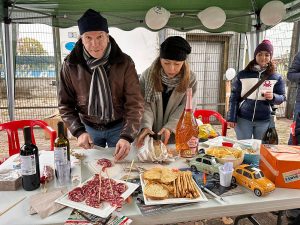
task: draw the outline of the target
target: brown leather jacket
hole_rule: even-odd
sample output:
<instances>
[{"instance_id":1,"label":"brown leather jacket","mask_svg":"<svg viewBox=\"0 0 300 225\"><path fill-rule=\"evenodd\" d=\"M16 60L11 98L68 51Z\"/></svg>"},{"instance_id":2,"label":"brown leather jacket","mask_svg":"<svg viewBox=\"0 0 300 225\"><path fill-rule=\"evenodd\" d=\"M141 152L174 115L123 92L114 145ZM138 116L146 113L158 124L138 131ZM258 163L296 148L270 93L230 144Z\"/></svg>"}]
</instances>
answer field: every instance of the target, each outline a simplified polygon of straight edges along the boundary
<instances>
[{"instance_id":1,"label":"brown leather jacket","mask_svg":"<svg viewBox=\"0 0 300 225\"><path fill-rule=\"evenodd\" d=\"M79 137L82 133L86 132L83 123L96 128L102 126L109 127L109 124L103 124L98 117L87 115L88 109L89 89L92 76L92 73L87 66L82 53L83 46L81 39L76 43L75 47L70 54L66 57L61 70L60 75L58 102L59 111L63 120L73 135ZM109 79L116 121L123 121L123 128L120 137L131 142L133 141L138 131L144 110L144 100L140 90L139 82L134 63L130 57L123 53L112 37L110 37L111 47L111 51L106 69Z\"/></svg>"}]
</instances>

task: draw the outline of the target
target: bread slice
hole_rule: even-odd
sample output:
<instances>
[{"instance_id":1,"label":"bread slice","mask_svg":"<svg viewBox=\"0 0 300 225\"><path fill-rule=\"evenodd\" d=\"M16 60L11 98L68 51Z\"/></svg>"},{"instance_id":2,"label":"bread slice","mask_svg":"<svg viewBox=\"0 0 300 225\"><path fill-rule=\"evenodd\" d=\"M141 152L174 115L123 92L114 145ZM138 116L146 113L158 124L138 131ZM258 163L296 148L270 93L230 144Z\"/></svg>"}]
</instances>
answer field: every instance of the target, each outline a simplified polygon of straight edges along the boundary
<instances>
[{"instance_id":1,"label":"bread slice","mask_svg":"<svg viewBox=\"0 0 300 225\"><path fill-rule=\"evenodd\" d=\"M178 174L167 168L162 168L161 173L160 183L161 182L167 184L171 183L172 182L177 178Z\"/></svg>"},{"instance_id":2,"label":"bread slice","mask_svg":"<svg viewBox=\"0 0 300 225\"><path fill-rule=\"evenodd\" d=\"M146 185L145 188L144 193L146 197L155 200L163 200L167 198L168 198L169 192L163 186L159 184L154 183L152 184Z\"/></svg>"},{"instance_id":3,"label":"bread slice","mask_svg":"<svg viewBox=\"0 0 300 225\"><path fill-rule=\"evenodd\" d=\"M143 178L147 180L160 180L161 176L161 168L152 168L152 169L145 171L143 175Z\"/></svg>"}]
</instances>

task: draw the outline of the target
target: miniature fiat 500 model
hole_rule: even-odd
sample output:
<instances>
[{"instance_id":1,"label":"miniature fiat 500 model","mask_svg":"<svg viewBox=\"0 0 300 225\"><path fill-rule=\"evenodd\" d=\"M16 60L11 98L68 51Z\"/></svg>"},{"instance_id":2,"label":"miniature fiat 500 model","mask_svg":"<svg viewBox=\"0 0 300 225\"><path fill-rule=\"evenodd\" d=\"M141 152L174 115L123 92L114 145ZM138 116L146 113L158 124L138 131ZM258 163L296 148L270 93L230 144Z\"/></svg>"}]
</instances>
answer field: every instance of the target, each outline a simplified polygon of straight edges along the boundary
<instances>
[{"instance_id":1,"label":"miniature fiat 500 model","mask_svg":"<svg viewBox=\"0 0 300 225\"><path fill-rule=\"evenodd\" d=\"M215 157L207 154L200 154L196 156L196 157L189 161L189 165L190 165L192 171L198 171L206 173L212 175L215 179L219 179L219 166L223 166L217 162Z\"/></svg>"},{"instance_id":2,"label":"miniature fiat 500 model","mask_svg":"<svg viewBox=\"0 0 300 225\"><path fill-rule=\"evenodd\" d=\"M232 182L240 184L253 191L255 195L260 197L261 196L268 193L273 191L275 189L275 185L268 179L266 178L261 170L255 167L251 166L247 164L243 164L237 167L236 167L234 171L233 172Z\"/></svg>"}]
</instances>

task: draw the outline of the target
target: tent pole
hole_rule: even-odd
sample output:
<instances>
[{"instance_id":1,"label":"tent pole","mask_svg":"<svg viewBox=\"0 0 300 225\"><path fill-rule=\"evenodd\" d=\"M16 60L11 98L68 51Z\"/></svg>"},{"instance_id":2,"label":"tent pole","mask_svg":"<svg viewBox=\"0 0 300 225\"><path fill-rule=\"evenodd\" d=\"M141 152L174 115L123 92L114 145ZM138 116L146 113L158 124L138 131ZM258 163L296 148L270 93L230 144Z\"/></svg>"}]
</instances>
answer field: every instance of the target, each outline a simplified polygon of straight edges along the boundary
<instances>
[{"instance_id":1,"label":"tent pole","mask_svg":"<svg viewBox=\"0 0 300 225\"><path fill-rule=\"evenodd\" d=\"M2 25L3 27L3 31L4 49L3 47L4 52L3 57L4 55L5 74L6 80L7 92L8 106L9 118L11 121L14 120L15 113L14 112L15 108L14 99L15 101L14 94L14 88L15 90L14 83L14 75L13 58L12 37L12 25L10 20L6 19Z\"/></svg>"}]
</instances>

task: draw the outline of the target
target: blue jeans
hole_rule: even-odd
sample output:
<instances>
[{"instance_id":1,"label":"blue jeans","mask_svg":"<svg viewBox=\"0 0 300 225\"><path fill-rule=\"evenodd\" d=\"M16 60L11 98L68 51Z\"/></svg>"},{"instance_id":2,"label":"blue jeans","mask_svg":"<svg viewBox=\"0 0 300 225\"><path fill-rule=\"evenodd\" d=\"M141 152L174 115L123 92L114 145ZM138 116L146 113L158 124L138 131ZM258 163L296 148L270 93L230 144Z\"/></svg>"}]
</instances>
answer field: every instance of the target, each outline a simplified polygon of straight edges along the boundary
<instances>
[{"instance_id":1,"label":"blue jeans","mask_svg":"<svg viewBox=\"0 0 300 225\"><path fill-rule=\"evenodd\" d=\"M261 140L262 139L264 134L268 128L269 126L270 121L268 120L258 121L254 121L254 122L238 117L237 122L235 129L236 136L238 140L247 139L257 139Z\"/></svg>"},{"instance_id":2,"label":"blue jeans","mask_svg":"<svg viewBox=\"0 0 300 225\"><path fill-rule=\"evenodd\" d=\"M297 116L300 111L300 101L296 101L294 110L293 121L296 121ZM292 145L292 136L290 133L290 139L289 137L288 144L291 145Z\"/></svg>"},{"instance_id":3,"label":"blue jeans","mask_svg":"<svg viewBox=\"0 0 300 225\"><path fill-rule=\"evenodd\" d=\"M109 147L115 147L120 138L120 134L122 130L123 126L123 125L122 121L121 123L115 125L108 129L104 130L98 130L91 127L85 124L84 123L86 130L87 131L93 140L93 143L98 146L102 147L106 147L106 145Z\"/></svg>"}]
</instances>

